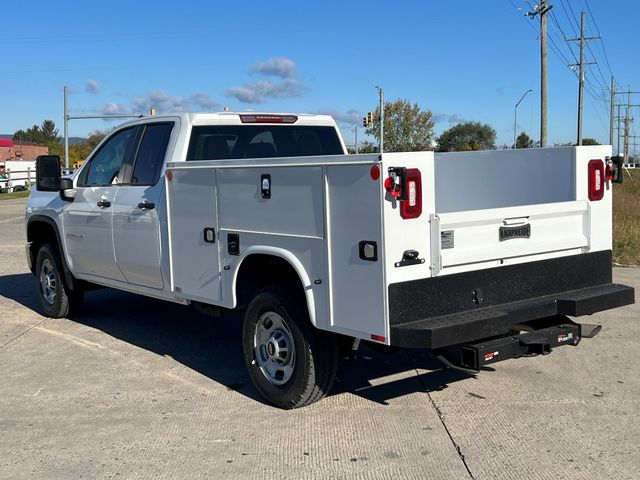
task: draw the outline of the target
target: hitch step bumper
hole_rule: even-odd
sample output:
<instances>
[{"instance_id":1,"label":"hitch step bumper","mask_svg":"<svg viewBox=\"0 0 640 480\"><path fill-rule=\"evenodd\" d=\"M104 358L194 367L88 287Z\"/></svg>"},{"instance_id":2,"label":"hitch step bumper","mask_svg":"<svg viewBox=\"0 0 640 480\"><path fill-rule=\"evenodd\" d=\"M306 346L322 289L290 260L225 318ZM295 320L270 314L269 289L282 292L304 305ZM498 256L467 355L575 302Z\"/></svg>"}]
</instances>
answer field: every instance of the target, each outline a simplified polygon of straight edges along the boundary
<instances>
[{"instance_id":1,"label":"hitch step bumper","mask_svg":"<svg viewBox=\"0 0 640 480\"><path fill-rule=\"evenodd\" d=\"M582 316L634 303L634 288L624 285L611 283L596 286L487 307L470 310L393 325L390 329L391 345L403 347L424 348L433 350L455 345L472 343L492 337L504 336L512 333L514 325L559 315Z\"/></svg>"}]
</instances>

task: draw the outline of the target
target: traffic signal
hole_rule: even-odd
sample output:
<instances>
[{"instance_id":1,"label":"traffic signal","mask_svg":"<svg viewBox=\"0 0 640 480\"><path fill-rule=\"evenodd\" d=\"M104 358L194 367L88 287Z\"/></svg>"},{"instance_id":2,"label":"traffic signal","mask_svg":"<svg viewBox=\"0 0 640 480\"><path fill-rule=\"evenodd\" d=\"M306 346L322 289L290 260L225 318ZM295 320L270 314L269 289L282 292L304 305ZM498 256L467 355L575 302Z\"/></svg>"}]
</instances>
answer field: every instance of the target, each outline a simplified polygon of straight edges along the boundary
<instances>
[{"instance_id":1,"label":"traffic signal","mask_svg":"<svg viewBox=\"0 0 640 480\"><path fill-rule=\"evenodd\" d=\"M374 123L374 116L373 112L368 112L366 116L364 117L363 118L363 126L366 127L373 127Z\"/></svg>"}]
</instances>

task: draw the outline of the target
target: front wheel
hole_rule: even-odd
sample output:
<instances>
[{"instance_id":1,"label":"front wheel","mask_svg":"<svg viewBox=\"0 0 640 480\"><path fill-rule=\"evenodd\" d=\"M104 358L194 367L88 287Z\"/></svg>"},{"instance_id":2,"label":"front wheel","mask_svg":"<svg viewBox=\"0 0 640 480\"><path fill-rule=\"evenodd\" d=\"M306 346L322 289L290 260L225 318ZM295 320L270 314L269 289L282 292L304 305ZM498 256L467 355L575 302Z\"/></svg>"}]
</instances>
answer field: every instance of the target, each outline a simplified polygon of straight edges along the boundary
<instances>
[{"instance_id":1,"label":"front wheel","mask_svg":"<svg viewBox=\"0 0 640 480\"><path fill-rule=\"evenodd\" d=\"M247 369L253 383L266 400L278 407L286 409L298 408L318 401L330 391L335 378L338 357L335 338L332 334L316 329L309 320L307 308L303 301L290 290L282 287L272 287L258 292L249 305L245 315L243 331L243 350Z\"/></svg>"},{"instance_id":2,"label":"front wheel","mask_svg":"<svg viewBox=\"0 0 640 480\"><path fill-rule=\"evenodd\" d=\"M61 265L61 260L56 249L48 244L44 244L39 248L36 260L36 287L38 295L46 315L53 318L60 318L72 316L80 309L83 298L83 293L79 290L71 290L66 284L63 278L63 273Z\"/></svg>"}]
</instances>

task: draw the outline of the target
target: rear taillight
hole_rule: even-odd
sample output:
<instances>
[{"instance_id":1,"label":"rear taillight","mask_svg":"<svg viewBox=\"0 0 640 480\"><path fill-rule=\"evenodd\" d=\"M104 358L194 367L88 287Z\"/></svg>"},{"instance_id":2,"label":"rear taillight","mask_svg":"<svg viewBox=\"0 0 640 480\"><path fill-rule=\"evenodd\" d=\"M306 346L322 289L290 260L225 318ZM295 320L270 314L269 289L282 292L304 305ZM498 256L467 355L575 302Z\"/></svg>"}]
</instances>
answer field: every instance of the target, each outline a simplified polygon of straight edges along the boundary
<instances>
[{"instance_id":1,"label":"rear taillight","mask_svg":"<svg viewBox=\"0 0 640 480\"><path fill-rule=\"evenodd\" d=\"M400 209L401 217L404 219L418 218L422 212L421 172L417 169L407 169L405 192L405 198L401 202Z\"/></svg>"},{"instance_id":2,"label":"rear taillight","mask_svg":"<svg viewBox=\"0 0 640 480\"><path fill-rule=\"evenodd\" d=\"M605 170L603 161L597 159L589 161L588 166L588 197L590 201L599 201L604 197L605 185Z\"/></svg>"}]
</instances>

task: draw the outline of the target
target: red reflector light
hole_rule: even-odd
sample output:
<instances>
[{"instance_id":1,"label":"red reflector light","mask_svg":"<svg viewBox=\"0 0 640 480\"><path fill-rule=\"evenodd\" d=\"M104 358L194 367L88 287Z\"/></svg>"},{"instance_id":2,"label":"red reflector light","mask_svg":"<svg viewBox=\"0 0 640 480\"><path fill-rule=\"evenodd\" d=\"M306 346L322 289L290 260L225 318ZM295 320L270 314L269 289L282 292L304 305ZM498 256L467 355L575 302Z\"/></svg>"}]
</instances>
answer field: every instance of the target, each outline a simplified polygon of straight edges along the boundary
<instances>
[{"instance_id":1,"label":"red reflector light","mask_svg":"<svg viewBox=\"0 0 640 480\"><path fill-rule=\"evenodd\" d=\"M371 334L371 340L372 340L383 343L386 341L385 337L381 335Z\"/></svg>"},{"instance_id":2,"label":"red reflector light","mask_svg":"<svg viewBox=\"0 0 640 480\"><path fill-rule=\"evenodd\" d=\"M589 161L588 168L588 197L590 201L599 201L604 197L605 183L605 172L603 160L596 160L598 159Z\"/></svg>"},{"instance_id":3,"label":"red reflector light","mask_svg":"<svg viewBox=\"0 0 640 480\"><path fill-rule=\"evenodd\" d=\"M173 178L173 175L172 170L166 170L166 176L169 182L171 182Z\"/></svg>"},{"instance_id":4,"label":"red reflector light","mask_svg":"<svg viewBox=\"0 0 640 480\"><path fill-rule=\"evenodd\" d=\"M380 170L378 166L376 165L375 165L371 167L370 172L371 178L374 180L378 180L380 177Z\"/></svg>"},{"instance_id":5,"label":"red reflector light","mask_svg":"<svg viewBox=\"0 0 640 480\"><path fill-rule=\"evenodd\" d=\"M277 115L255 114L241 114L240 119L242 123L272 123L287 124L291 124L295 123L298 119L298 117L294 115Z\"/></svg>"},{"instance_id":6,"label":"red reflector light","mask_svg":"<svg viewBox=\"0 0 640 480\"><path fill-rule=\"evenodd\" d=\"M417 169L407 169L406 187L406 200L401 201L400 209L401 217L404 219L409 219L418 218L422 212L421 172Z\"/></svg>"}]
</instances>

